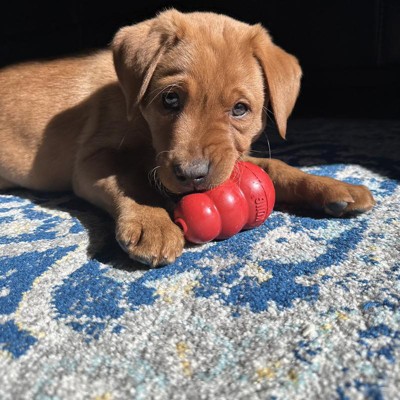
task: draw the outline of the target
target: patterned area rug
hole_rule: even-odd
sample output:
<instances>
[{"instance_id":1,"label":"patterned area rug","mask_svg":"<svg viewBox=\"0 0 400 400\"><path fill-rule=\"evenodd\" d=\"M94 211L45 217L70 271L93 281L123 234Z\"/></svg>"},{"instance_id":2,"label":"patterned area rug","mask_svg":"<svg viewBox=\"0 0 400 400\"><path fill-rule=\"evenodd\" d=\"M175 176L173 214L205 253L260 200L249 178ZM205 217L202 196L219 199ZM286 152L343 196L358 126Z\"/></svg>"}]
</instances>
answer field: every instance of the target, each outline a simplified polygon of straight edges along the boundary
<instances>
[{"instance_id":1,"label":"patterned area rug","mask_svg":"<svg viewBox=\"0 0 400 400\"><path fill-rule=\"evenodd\" d=\"M0 399L297 399L399 399L400 377L400 165L400 121L353 121L299 120L291 122L287 142L271 143L273 155L307 171L369 186L379 204L370 212L355 218L339 219L288 209L275 210L263 226L251 231L243 232L228 240L187 248L182 257L173 264L157 270L144 270L130 262L114 243L112 222L104 214L69 194L50 195L19 191L0 194ZM261 141L256 150L265 152L266 144Z\"/></svg>"}]
</instances>

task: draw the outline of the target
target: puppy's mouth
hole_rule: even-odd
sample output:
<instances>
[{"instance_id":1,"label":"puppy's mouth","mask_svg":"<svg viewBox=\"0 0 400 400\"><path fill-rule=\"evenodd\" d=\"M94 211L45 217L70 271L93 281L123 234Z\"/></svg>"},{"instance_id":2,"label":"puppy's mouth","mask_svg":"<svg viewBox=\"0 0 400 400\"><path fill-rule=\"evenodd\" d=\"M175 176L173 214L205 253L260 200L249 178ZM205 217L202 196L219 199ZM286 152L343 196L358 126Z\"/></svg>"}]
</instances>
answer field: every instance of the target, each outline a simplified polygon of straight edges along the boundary
<instances>
[{"instance_id":1,"label":"puppy's mouth","mask_svg":"<svg viewBox=\"0 0 400 400\"><path fill-rule=\"evenodd\" d=\"M167 169L160 167L157 172L153 177L153 185L163 194L171 198L179 198L188 194L205 192L214 188L219 185L229 177L224 174L218 174L212 171L204 178L200 178L184 179L176 175L176 173L171 172Z\"/></svg>"},{"instance_id":2,"label":"puppy's mouth","mask_svg":"<svg viewBox=\"0 0 400 400\"><path fill-rule=\"evenodd\" d=\"M226 151L223 156L218 157L202 156L190 158L180 157L158 159L158 166L154 169L153 177L155 181L155 185L160 192L171 197L183 196L192 193L205 192L215 188L228 179L231 175L239 155L232 151Z\"/></svg>"},{"instance_id":3,"label":"puppy's mouth","mask_svg":"<svg viewBox=\"0 0 400 400\"><path fill-rule=\"evenodd\" d=\"M179 198L183 196L188 194L205 192L217 186L217 184L198 183L198 184L194 182L185 184L175 184L171 185L170 183L164 183L160 178L156 185L159 190L160 191L165 194L172 198Z\"/></svg>"},{"instance_id":4,"label":"puppy's mouth","mask_svg":"<svg viewBox=\"0 0 400 400\"><path fill-rule=\"evenodd\" d=\"M188 194L193 193L204 192L210 189L216 185L211 185L206 182L192 182L188 183L182 184L181 188L179 191L180 194Z\"/></svg>"}]
</instances>

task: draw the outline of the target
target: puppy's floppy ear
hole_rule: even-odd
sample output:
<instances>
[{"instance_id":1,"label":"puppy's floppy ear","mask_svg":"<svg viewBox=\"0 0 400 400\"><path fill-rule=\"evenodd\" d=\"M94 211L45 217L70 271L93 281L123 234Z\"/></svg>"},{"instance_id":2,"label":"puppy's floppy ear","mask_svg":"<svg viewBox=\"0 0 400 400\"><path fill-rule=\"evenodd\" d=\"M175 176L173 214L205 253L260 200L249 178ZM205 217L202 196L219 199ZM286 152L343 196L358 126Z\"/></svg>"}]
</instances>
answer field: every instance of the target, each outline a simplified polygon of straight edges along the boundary
<instances>
[{"instance_id":1,"label":"puppy's floppy ear","mask_svg":"<svg viewBox=\"0 0 400 400\"><path fill-rule=\"evenodd\" d=\"M272 105L275 119L279 133L284 138L286 134L287 120L293 108L299 92L302 72L297 60L295 57L289 54L274 44L266 30L260 25L256 25L252 27L251 41L255 57L258 59L264 71L266 77L268 89L269 99Z\"/></svg>"},{"instance_id":2,"label":"puppy's floppy ear","mask_svg":"<svg viewBox=\"0 0 400 400\"><path fill-rule=\"evenodd\" d=\"M149 84L157 65L161 58L170 47L176 44L179 39L183 34L183 23L179 23L182 14L175 10L171 9L161 14L156 18L140 23L120 29L115 36L111 45L113 52L114 63L116 72L126 100L128 120L132 119L133 109L143 99Z\"/></svg>"}]
</instances>

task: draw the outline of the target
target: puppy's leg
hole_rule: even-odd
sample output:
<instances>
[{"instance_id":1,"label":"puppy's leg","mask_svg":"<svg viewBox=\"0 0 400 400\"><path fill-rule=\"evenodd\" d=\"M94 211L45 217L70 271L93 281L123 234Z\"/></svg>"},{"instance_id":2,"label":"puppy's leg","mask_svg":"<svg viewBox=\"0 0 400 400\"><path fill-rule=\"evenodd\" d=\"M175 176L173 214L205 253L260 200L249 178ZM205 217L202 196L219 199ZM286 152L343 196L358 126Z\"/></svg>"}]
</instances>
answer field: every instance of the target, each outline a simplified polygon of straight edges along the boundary
<instances>
[{"instance_id":1,"label":"puppy's leg","mask_svg":"<svg viewBox=\"0 0 400 400\"><path fill-rule=\"evenodd\" d=\"M361 213L369 210L374 206L375 202L371 193L365 186L348 184L328 177L321 177L305 173L298 169L289 166L281 161L273 159L266 159L250 157L246 157L246 160L258 165L268 173L272 180L275 186L277 202L302 205L324 210L328 214L336 216L343 216L347 214L352 214Z\"/></svg>"},{"instance_id":2,"label":"puppy's leg","mask_svg":"<svg viewBox=\"0 0 400 400\"><path fill-rule=\"evenodd\" d=\"M116 239L131 258L152 266L172 263L182 252L184 244L183 232L173 223L165 209L159 206L162 202L157 200L159 195L149 184L146 173L140 173L143 168L143 163L131 161L136 158L131 155L129 161L118 152L110 150L103 150L95 153L89 157L77 162L74 177L74 190L77 195L102 208L112 215L116 223Z\"/></svg>"}]
</instances>

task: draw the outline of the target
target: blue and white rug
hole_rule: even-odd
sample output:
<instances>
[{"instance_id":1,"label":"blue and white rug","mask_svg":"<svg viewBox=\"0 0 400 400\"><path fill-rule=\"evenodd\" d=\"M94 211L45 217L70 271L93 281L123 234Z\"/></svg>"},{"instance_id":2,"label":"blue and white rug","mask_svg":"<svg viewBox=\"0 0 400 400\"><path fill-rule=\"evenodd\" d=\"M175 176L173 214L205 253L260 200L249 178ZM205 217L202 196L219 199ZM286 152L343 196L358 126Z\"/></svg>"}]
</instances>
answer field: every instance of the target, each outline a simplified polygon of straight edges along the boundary
<instances>
[{"instance_id":1,"label":"blue and white rug","mask_svg":"<svg viewBox=\"0 0 400 400\"><path fill-rule=\"evenodd\" d=\"M303 399L399 399L400 379L400 121L352 121L298 120L289 125L288 143L272 144L273 155L313 173L327 175L350 182L366 184L374 193L378 205L370 212L355 218L338 219L292 210L275 211L261 228L239 234L228 240L190 248L174 264L155 270L144 270L130 263L114 243L112 223L104 214L69 194L50 195L18 191L0 194L0 396L1 400L32 399Z\"/></svg>"}]
</instances>

